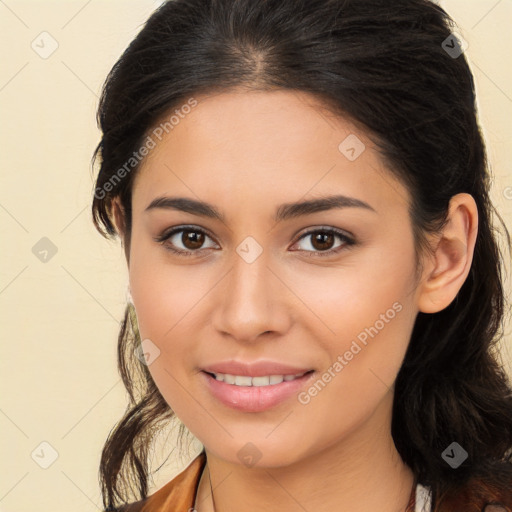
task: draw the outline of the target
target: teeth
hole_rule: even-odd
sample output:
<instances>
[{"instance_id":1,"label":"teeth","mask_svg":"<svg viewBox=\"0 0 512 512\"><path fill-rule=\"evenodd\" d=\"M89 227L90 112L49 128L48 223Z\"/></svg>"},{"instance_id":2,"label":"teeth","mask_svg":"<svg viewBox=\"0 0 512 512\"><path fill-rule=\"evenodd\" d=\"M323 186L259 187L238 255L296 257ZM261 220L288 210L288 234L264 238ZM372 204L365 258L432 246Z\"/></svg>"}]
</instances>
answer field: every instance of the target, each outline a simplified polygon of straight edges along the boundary
<instances>
[{"instance_id":1,"label":"teeth","mask_svg":"<svg viewBox=\"0 0 512 512\"><path fill-rule=\"evenodd\" d=\"M254 377L246 376L238 376L229 374L215 373L214 375L216 380L239 386L245 386L243 387L253 386L258 387L278 384L284 381L290 381L295 379L304 375L305 374L287 375L275 375Z\"/></svg>"},{"instance_id":2,"label":"teeth","mask_svg":"<svg viewBox=\"0 0 512 512\"><path fill-rule=\"evenodd\" d=\"M251 386L252 384L251 385L252 378L249 376L236 376L235 379L235 384L238 386Z\"/></svg>"}]
</instances>

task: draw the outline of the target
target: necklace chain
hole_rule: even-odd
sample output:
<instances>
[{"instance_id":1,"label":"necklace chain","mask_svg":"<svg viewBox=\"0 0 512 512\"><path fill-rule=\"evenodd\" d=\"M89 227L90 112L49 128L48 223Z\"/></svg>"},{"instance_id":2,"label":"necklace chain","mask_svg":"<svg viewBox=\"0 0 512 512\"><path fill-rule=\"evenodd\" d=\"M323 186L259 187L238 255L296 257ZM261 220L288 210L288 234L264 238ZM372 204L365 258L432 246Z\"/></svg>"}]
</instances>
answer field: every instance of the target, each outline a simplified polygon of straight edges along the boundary
<instances>
[{"instance_id":1,"label":"necklace chain","mask_svg":"<svg viewBox=\"0 0 512 512\"><path fill-rule=\"evenodd\" d=\"M212 500L213 512L216 512L216 509L214 499L212 484L210 474L210 469L208 465L208 476L210 487Z\"/></svg>"}]
</instances>

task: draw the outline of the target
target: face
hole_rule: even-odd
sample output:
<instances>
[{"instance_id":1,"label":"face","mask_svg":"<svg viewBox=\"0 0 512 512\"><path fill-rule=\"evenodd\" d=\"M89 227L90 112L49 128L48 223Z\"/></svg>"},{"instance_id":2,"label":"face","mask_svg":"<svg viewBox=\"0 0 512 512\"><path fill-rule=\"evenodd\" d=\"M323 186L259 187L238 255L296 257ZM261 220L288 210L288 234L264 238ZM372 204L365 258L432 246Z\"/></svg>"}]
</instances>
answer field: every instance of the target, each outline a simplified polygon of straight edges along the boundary
<instances>
[{"instance_id":1,"label":"face","mask_svg":"<svg viewBox=\"0 0 512 512\"><path fill-rule=\"evenodd\" d=\"M415 263L412 227L408 213L409 194L385 167L366 134L346 120L329 114L312 95L287 91L229 93L195 98L198 102L169 129L150 133L155 144L134 180L132 201L133 215L129 268L130 286L151 375L169 406L208 450L227 461L242 464L244 455L261 458L260 464L270 466L286 465L347 441L356 432L368 432L390 422L394 381L403 360L418 309L414 277ZM210 205L200 209L192 201ZM169 200L185 197L190 203ZM319 201L336 196L330 203Z\"/></svg>"}]
</instances>

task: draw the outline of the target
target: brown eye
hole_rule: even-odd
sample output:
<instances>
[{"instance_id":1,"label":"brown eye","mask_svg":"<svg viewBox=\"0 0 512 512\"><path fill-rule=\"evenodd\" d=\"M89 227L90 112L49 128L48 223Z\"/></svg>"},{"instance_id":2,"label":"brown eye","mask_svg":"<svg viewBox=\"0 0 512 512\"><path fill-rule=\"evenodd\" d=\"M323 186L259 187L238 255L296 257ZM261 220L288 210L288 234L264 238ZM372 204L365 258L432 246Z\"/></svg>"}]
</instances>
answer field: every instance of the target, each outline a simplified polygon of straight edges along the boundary
<instances>
[{"instance_id":1,"label":"brown eye","mask_svg":"<svg viewBox=\"0 0 512 512\"><path fill-rule=\"evenodd\" d=\"M306 244L306 248L299 249L304 253L308 253L307 256L331 256L356 244L355 240L337 229L331 228L319 228L315 230L311 230L300 237L298 244L310 241ZM336 240L337 238L340 242L336 245Z\"/></svg>"},{"instance_id":2,"label":"brown eye","mask_svg":"<svg viewBox=\"0 0 512 512\"><path fill-rule=\"evenodd\" d=\"M163 245L165 249L180 255L191 255L195 253L202 253L205 249L216 248L216 245L208 234L201 229L193 227L182 226L182 227L172 229L155 238L155 241ZM209 245L205 245L209 241Z\"/></svg>"},{"instance_id":3,"label":"brown eye","mask_svg":"<svg viewBox=\"0 0 512 512\"><path fill-rule=\"evenodd\" d=\"M334 243L335 238L333 234L320 232L312 235L311 244L314 248L321 251L330 249Z\"/></svg>"},{"instance_id":4,"label":"brown eye","mask_svg":"<svg viewBox=\"0 0 512 512\"><path fill-rule=\"evenodd\" d=\"M183 230L181 240L185 248L192 250L199 249L203 245L205 238L204 233L190 230Z\"/></svg>"}]
</instances>

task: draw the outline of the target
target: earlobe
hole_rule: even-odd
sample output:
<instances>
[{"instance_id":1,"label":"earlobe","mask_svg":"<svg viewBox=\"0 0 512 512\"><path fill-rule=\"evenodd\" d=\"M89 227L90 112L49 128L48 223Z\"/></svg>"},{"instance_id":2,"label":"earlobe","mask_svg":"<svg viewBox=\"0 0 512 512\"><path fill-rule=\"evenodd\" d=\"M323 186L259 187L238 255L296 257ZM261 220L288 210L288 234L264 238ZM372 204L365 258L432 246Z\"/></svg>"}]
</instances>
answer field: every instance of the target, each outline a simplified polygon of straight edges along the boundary
<instances>
[{"instance_id":1,"label":"earlobe","mask_svg":"<svg viewBox=\"0 0 512 512\"><path fill-rule=\"evenodd\" d=\"M418 302L418 310L425 313L436 313L448 307L455 298L466 279L471 267L478 228L478 210L473 197L466 193L460 193L451 198L447 222L435 247L433 265L429 266L422 281Z\"/></svg>"},{"instance_id":2,"label":"earlobe","mask_svg":"<svg viewBox=\"0 0 512 512\"><path fill-rule=\"evenodd\" d=\"M125 224L124 218L125 212L120 200L119 195L113 199L111 209L112 214L116 230L121 240L122 245L124 246Z\"/></svg>"}]
</instances>

